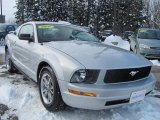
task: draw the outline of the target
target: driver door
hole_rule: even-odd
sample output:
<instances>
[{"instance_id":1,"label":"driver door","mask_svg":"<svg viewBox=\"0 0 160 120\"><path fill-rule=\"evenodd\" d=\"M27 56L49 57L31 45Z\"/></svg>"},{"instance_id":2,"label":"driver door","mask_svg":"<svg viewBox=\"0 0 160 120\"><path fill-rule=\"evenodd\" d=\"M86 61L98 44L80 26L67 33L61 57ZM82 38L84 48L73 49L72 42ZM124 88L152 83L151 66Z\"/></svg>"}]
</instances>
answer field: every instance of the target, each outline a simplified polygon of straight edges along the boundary
<instances>
[{"instance_id":1,"label":"driver door","mask_svg":"<svg viewBox=\"0 0 160 120\"><path fill-rule=\"evenodd\" d=\"M31 24L27 24L23 26L22 26L18 34L16 41L14 41L14 47L13 49L16 60L16 64L22 71L23 72L29 76L31 76L35 75L35 71L32 69L36 62L36 55L34 53L35 44L35 40L31 41L19 39L19 36L22 34L30 34L30 37L31 35L33 39L34 37L34 26Z\"/></svg>"}]
</instances>

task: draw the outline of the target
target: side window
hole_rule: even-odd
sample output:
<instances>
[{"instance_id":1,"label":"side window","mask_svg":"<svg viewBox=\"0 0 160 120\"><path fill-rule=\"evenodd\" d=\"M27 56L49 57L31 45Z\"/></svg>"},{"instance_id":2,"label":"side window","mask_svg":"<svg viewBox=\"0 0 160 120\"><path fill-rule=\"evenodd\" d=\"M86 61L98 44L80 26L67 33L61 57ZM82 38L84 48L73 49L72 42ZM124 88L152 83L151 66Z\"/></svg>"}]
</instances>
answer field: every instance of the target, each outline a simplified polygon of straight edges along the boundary
<instances>
[{"instance_id":1,"label":"side window","mask_svg":"<svg viewBox=\"0 0 160 120\"><path fill-rule=\"evenodd\" d=\"M21 34L30 34L30 36L34 37L34 30L32 25L26 25L22 26L19 32L19 36Z\"/></svg>"}]
</instances>

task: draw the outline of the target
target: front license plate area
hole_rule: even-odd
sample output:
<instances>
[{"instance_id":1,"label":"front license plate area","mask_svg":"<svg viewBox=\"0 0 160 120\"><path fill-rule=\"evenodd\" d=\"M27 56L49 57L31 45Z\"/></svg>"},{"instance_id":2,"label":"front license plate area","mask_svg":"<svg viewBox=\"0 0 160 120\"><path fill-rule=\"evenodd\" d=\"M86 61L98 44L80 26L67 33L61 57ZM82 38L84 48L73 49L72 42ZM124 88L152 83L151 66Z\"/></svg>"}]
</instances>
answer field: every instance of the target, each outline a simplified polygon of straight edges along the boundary
<instances>
[{"instance_id":1,"label":"front license plate area","mask_svg":"<svg viewBox=\"0 0 160 120\"><path fill-rule=\"evenodd\" d=\"M130 99L130 102L128 103L133 103L141 101L144 99L146 92L146 90L142 90L140 91L132 92Z\"/></svg>"}]
</instances>

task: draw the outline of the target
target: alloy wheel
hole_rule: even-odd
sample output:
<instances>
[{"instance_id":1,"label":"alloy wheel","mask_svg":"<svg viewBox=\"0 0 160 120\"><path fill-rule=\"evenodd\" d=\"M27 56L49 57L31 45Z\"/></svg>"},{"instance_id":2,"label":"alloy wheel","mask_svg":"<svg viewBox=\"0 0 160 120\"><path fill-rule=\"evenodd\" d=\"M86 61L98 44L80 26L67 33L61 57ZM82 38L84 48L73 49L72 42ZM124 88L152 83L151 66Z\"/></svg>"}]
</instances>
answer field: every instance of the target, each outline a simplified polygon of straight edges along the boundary
<instances>
[{"instance_id":1,"label":"alloy wheel","mask_svg":"<svg viewBox=\"0 0 160 120\"><path fill-rule=\"evenodd\" d=\"M54 98L54 91L53 82L51 77L48 73L44 73L41 78L41 92L42 98L45 104L51 104Z\"/></svg>"}]
</instances>

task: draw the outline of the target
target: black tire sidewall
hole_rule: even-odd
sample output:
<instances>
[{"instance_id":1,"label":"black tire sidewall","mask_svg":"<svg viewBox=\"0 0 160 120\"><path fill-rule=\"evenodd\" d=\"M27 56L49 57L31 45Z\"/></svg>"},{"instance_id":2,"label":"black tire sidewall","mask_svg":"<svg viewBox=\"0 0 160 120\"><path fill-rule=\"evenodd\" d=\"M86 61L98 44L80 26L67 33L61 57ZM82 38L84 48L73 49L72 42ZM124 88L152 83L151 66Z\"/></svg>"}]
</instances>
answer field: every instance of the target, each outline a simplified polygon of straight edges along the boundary
<instances>
[{"instance_id":1,"label":"black tire sidewall","mask_svg":"<svg viewBox=\"0 0 160 120\"><path fill-rule=\"evenodd\" d=\"M13 72L14 71L14 67L12 62L10 58L8 58L10 67L8 70L9 72ZM8 48L5 52L5 62L7 62L6 57L8 56L6 55L10 55L9 54ZM6 66L7 66L7 65L6 64Z\"/></svg>"},{"instance_id":2,"label":"black tire sidewall","mask_svg":"<svg viewBox=\"0 0 160 120\"><path fill-rule=\"evenodd\" d=\"M56 76L55 75L52 69L48 66L44 67L43 67L40 73L40 76L38 84L39 88L40 97L43 104L46 109L50 111L54 111L54 109L56 109L59 104L58 105L57 99L59 99L59 95L58 92L59 94L59 89ZM53 83L54 89L54 97L51 103L50 104L46 104L43 99L42 97L41 88L41 79L44 73L46 73L50 75L51 77L51 79Z\"/></svg>"},{"instance_id":3,"label":"black tire sidewall","mask_svg":"<svg viewBox=\"0 0 160 120\"><path fill-rule=\"evenodd\" d=\"M135 45L134 51L137 55L137 47Z\"/></svg>"}]
</instances>

